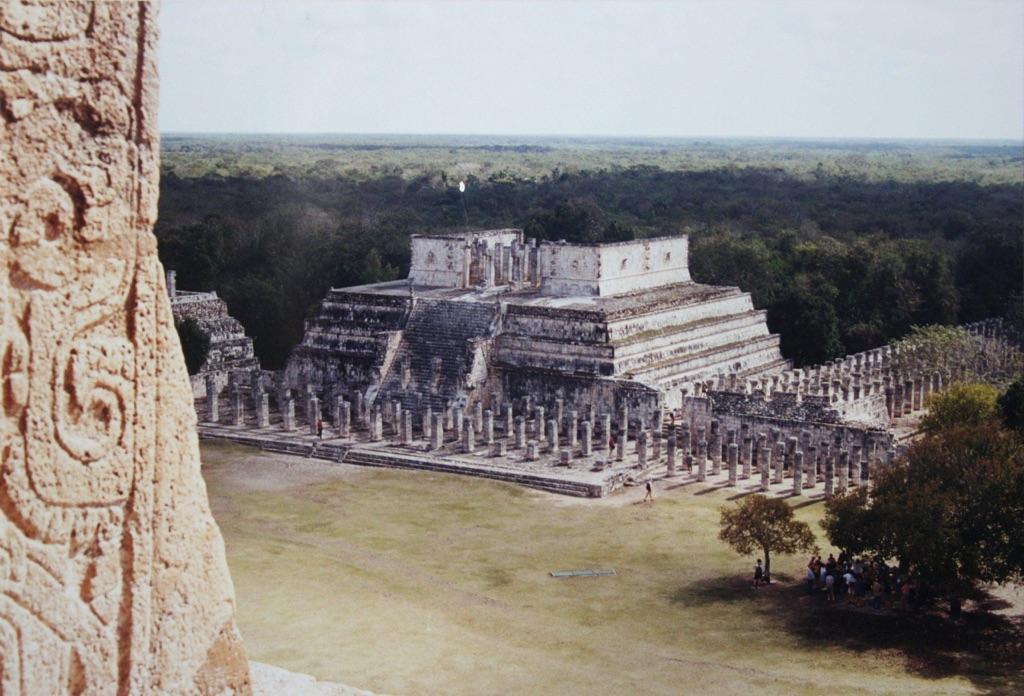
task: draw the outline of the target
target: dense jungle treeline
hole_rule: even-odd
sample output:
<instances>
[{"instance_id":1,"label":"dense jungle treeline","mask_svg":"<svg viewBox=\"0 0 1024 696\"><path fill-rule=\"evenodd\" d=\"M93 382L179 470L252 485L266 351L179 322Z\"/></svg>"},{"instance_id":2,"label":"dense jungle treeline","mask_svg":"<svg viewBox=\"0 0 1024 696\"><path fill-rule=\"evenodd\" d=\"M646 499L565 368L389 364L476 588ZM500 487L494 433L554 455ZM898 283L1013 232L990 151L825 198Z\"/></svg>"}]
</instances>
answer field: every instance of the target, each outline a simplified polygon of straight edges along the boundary
<instances>
[{"instance_id":1,"label":"dense jungle treeline","mask_svg":"<svg viewBox=\"0 0 1024 696\"><path fill-rule=\"evenodd\" d=\"M984 162L973 161L960 178L948 174L964 164L932 156L927 173L912 159L893 179L836 169L836 158L813 162L822 152L779 147L774 159L758 153L755 166L679 169L643 164L519 172L493 171L486 179L465 171L487 169L467 165L465 152L443 151L462 162L452 170L430 166L418 150L415 166L340 171L337 163L297 175L284 173L178 176L185 153L176 151L177 165L164 167L157 231L162 261L178 271L178 287L189 290L216 289L255 340L257 353L267 368L282 367L292 347L301 340L304 318L314 313L328 288L404 277L408 269L410 234L517 226L534 238L575 242L612 241L687 233L691 239L690 270L698 282L737 285L752 294L755 305L768 311L769 327L782 335L783 353L798 364L814 363L872 347L902 335L914 324L955 323L1020 312L1024 253L1024 184L1020 181L985 183ZM977 157L1021 162L1019 147L995 147ZM521 165L530 151L511 150ZM461 178L468 184L464 197L456 187Z\"/></svg>"}]
</instances>

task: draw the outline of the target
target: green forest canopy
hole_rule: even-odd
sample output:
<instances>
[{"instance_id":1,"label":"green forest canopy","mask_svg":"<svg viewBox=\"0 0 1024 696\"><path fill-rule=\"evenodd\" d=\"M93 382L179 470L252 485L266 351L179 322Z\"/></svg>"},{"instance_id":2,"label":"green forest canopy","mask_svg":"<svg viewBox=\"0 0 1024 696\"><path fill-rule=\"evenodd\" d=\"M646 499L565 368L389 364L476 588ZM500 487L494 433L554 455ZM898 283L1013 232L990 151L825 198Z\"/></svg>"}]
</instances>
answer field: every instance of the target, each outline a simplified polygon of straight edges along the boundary
<instances>
[{"instance_id":1,"label":"green forest canopy","mask_svg":"<svg viewBox=\"0 0 1024 696\"><path fill-rule=\"evenodd\" d=\"M172 136L165 136L158 234L162 261L177 271L180 288L217 291L254 339L258 356L267 368L280 368L302 335L303 319L315 313L327 289L402 277L409 268L409 235L465 229L463 203L470 228L518 227L541 239L594 242L690 234L692 275L699 282L736 285L751 293L756 307L767 309L770 330L781 334L784 354L801 366L876 346L906 333L912 325L960 323L1020 311L1024 253L1024 160L1020 143L984 143L627 140L398 136ZM468 183L464 198L457 189L460 179Z\"/></svg>"}]
</instances>

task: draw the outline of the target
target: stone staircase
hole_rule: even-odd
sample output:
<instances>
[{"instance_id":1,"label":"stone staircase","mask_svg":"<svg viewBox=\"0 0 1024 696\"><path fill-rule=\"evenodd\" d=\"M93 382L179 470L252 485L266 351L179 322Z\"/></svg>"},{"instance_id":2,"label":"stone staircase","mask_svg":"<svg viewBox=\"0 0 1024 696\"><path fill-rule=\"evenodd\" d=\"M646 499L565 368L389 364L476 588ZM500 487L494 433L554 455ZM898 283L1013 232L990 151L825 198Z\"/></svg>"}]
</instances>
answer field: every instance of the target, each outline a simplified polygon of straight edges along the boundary
<instances>
[{"instance_id":1,"label":"stone staircase","mask_svg":"<svg viewBox=\"0 0 1024 696\"><path fill-rule=\"evenodd\" d=\"M472 366L471 342L493 338L499 314L499 307L496 303L468 302L418 298L407 321L395 357L383 378L377 394L377 402L382 404L392 400L400 400L406 408L416 407L415 392L421 394L420 405L424 407L428 405L437 410L442 409L447 399L457 399L465 394L467 376Z\"/></svg>"}]
</instances>

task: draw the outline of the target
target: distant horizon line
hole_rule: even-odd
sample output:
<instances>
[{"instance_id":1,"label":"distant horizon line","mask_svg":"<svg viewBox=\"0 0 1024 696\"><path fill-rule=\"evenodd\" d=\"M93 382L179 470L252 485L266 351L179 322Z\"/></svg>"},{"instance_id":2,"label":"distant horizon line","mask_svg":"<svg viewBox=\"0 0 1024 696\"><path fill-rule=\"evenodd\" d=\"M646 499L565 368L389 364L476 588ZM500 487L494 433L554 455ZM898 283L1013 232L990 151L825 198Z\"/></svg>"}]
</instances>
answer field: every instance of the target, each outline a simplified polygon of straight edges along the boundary
<instances>
[{"instance_id":1,"label":"distant horizon line","mask_svg":"<svg viewBox=\"0 0 1024 696\"><path fill-rule=\"evenodd\" d=\"M167 130L160 133L161 137L202 136L235 137L290 137L301 138L324 137L394 138L499 138L523 140L532 139L557 140L628 140L651 141L793 141L806 142L917 143L978 143L1024 145L1024 138L964 137L852 136L805 136L751 135L747 136L731 135L599 135L487 133L406 133L309 131L303 132L286 131L282 132L262 131L207 131Z\"/></svg>"}]
</instances>

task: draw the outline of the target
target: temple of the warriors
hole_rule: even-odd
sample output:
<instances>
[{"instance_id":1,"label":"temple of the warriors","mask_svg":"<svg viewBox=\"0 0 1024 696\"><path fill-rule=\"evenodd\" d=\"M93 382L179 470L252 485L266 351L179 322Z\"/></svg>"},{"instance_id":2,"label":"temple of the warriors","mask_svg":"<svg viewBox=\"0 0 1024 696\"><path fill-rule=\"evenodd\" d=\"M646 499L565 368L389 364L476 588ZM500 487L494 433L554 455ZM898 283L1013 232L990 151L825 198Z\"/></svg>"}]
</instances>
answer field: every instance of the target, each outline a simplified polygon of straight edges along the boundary
<instances>
[{"instance_id":1,"label":"temple of the warriors","mask_svg":"<svg viewBox=\"0 0 1024 696\"><path fill-rule=\"evenodd\" d=\"M686 236L596 245L525 241L521 230L505 229L441 236L413 236L409 279L329 291L319 316L307 322L304 340L294 352L285 375L292 390L364 395L367 405L400 402L406 409L463 407L475 401L510 402L527 398L560 399L566 410L616 412L626 407L635 419L651 422L659 412L681 407L683 391L725 374L742 381L759 380L790 368L779 352L779 338L768 331L764 312L754 309L749 295L734 287L713 287L692 282L688 269L688 242Z\"/></svg>"},{"instance_id":2,"label":"temple of the warriors","mask_svg":"<svg viewBox=\"0 0 1024 696\"><path fill-rule=\"evenodd\" d=\"M412 262L408 280L331 290L284 371L229 370L226 387L214 371L205 374L205 395L197 400L201 436L229 439L269 450L365 465L411 468L483 476L571 495L602 496L629 482L664 474L764 491L815 489L821 483L826 496L868 483L876 467L891 462L914 431L915 416L925 409L929 395L960 378L961 368L999 380L1024 367L1018 336L1007 336L1000 319L964 327L979 349L972 365L930 365L895 354L890 345L798 370L780 356L778 338L768 332L764 315L739 288L703 286L689 279L686 236L593 246L526 241L517 229L412 238Z\"/></svg>"}]
</instances>

